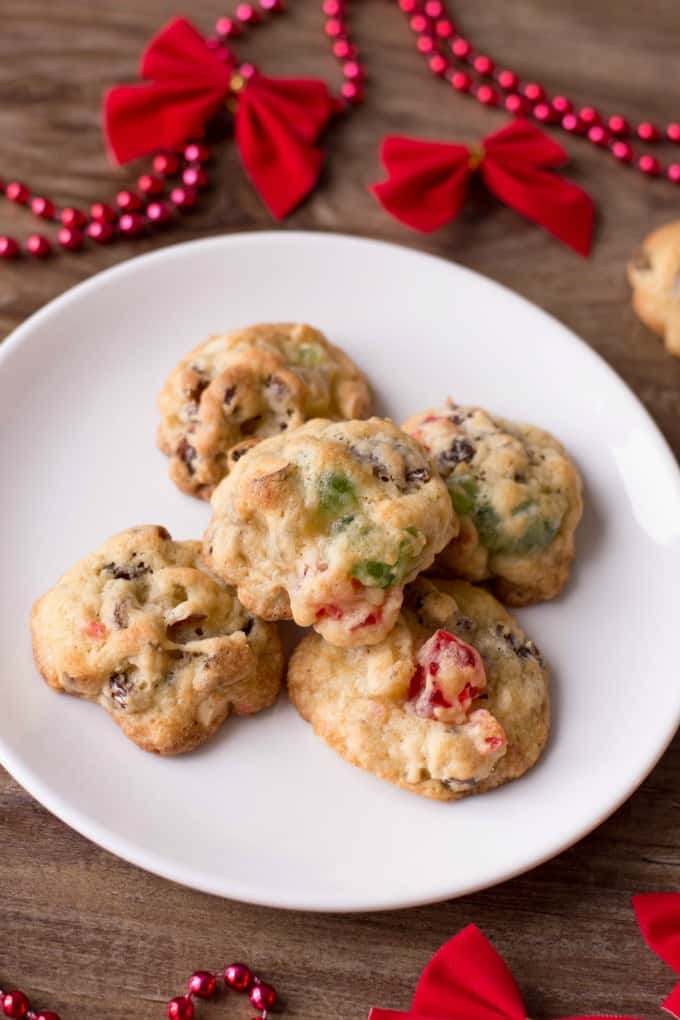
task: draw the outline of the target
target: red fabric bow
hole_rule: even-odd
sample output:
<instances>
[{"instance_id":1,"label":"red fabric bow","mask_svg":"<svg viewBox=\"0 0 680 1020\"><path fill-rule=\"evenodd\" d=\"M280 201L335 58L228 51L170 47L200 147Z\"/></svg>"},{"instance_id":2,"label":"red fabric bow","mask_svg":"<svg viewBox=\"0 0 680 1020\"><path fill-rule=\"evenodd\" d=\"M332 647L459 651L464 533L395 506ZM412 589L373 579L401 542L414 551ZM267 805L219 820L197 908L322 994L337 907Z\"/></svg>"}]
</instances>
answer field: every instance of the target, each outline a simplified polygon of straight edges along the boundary
<instances>
[{"instance_id":1,"label":"red fabric bow","mask_svg":"<svg viewBox=\"0 0 680 1020\"><path fill-rule=\"evenodd\" d=\"M410 1013L406 1013L378 1008L371 1009L368 1020L477 1020L526 1020L526 1013L520 992L506 964L476 926L469 925L441 947L426 966L419 980ZM622 1020L609 1013L608 1020ZM590 1017L582 1017L577 1020L595 1020Z\"/></svg>"},{"instance_id":2,"label":"red fabric bow","mask_svg":"<svg viewBox=\"0 0 680 1020\"><path fill-rule=\"evenodd\" d=\"M567 161L565 150L527 120L518 119L483 139L478 147L424 141L395 136L385 137L380 156L390 178L373 186L372 190L387 211L406 225L424 233L436 230L457 216L466 198L470 175L478 170L487 187L504 203L545 228L582 255L587 255L590 249L595 208L588 194L575 184L547 171L562 165Z\"/></svg>"},{"instance_id":3,"label":"red fabric bow","mask_svg":"<svg viewBox=\"0 0 680 1020\"><path fill-rule=\"evenodd\" d=\"M663 893L661 894L641 894L633 896L633 906L642 934L650 948L680 976L680 893ZM678 984L662 1004L663 1008L680 1019L680 984Z\"/></svg>"},{"instance_id":4,"label":"red fabric bow","mask_svg":"<svg viewBox=\"0 0 680 1020\"><path fill-rule=\"evenodd\" d=\"M333 101L325 84L318 80L269 78L259 73L244 81L238 74L235 66L218 58L197 30L184 18L175 18L153 38L142 56L140 74L146 83L111 88L104 98L104 127L110 149L117 162L125 162L161 149L175 149L192 137L201 137L207 122L230 98L234 106L235 138L244 166L261 196L276 219L287 215L312 189L317 181L323 157L321 151L314 145L333 112Z\"/></svg>"}]
</instances>

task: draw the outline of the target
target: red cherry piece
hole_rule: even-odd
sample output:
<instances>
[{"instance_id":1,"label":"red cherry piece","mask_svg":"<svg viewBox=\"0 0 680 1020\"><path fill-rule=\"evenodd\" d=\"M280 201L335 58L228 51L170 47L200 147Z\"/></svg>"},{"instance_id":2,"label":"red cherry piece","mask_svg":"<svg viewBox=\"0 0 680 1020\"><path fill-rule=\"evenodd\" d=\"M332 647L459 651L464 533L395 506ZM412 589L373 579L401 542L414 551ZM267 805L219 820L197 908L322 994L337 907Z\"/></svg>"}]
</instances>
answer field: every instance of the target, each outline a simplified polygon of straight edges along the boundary
<instances>
[{"instance_id":1,"label":"red cherry piece","mask_svg":"<svg viewBox=\"0 0 680 1020\"><path fill-rule=\"evenodd\" d=\"M593 144L600 147L604 147L608 146L611 140L611 136L607 129L601 125L595 124L588 129L587 136L589 140Z\"/></svg>"},{"instance_id":2,"label":"red cherry piece","mask_svg":"<svg viewBox=\"0 0 680 1020\"><path fill-rule=\"evenodd\" d=\"M52 248L50 241L42 235L34 234L28 237L25 244L26 249L28 253L38 258L45 258L50 255Z\"/></svg>"},{"instance_id":3,"label":"red cherry piece","mask_svg":"<svg viewBox=\"0 0 680 1020\"><path fill-rule=\"evenodd\" d=\"M477 90L476 95L477 100L484 105L491 106L497 105L499 101L499 97L496 89L489 85L480 85Z\"/></svg>"},{"instance_id":4,"label":"red cherry piece","mask_svg":"<svg viewBox=\"0 0 680 1020\"><path fill-rule=\"evenodd\" d=\"M473 64L474 68L479 74L487 76L493 73L495 66L493 61L487 56L483 55L479 55L474 59Z\"/></svg>"},{"instance_id":5,"label":"red cherry piece","mask_svg":"<svg viewBox=\"0 0 680 1020\"><path fill-rule=\"evenodd\" d=\"M261 1010L269 1010L273 1008L276 1002L276 993L273 987L262 983L256 982L251 987L249 993L249 1000L254 1007Z\"/></svg>"},{"instance_id":6,"label":"red cherry piece","mask_svg":"<svg viewBox=\"0 0 680 1020\"><path fill-rule=\"evenodd\" d=\"M600 123L601 117L598 111L592 107L583 107L579 112L579 116L582 122L589 127Z\"/></svg>"},{"instance_id":7,"label":"red cherry piece","mask_svg":"<svg viewBox=\"0 0 680 1020\"><path fill-rule=\"evenodd\" d=\"M146 218L137 212L126 212L118 219L118 228L123 235L133 237L138 235L143 232L146 226Z\"/></svg>"},{"instance_id":8,"label":"red cherry piece","mask_svg":"<svg viewBox=\"0 0 680 1020\"><path fill-rule=\"evenodd\" d=\"M154 157L152 164L153 169L155 173L165 176L174 176L179 170L180 166L180 162L176 155L160 153Z\"/></svg>"},{"instance_id":9,"label":"red cherry piece","mask_svg":"<svg viewBox=\"0 0 680 1020\"><path fill-rule=\"evenodd\" d=\"M60 220L65 227L78 229L84 226L88 219L81 210L71 207L65 207L60 214Z\"/></svg>"},{"instance_id":10,"label":"red cherry piece","mask_svg":"<svg viewBox=\"0 0 680 1020\"><path fill-rule=\"evenodd\" d=\"M666 132L668 140L672 142L676 143L680 142L680 123L670 123L667 127Z\"/></svg>"},{"instance_id":11,"label":"red cherry piece","mask_svg":"<svg viewBox=\"0 0 680 1020\"><path fill-rule=\"evenodd\" d=\"M182 996L170 1000L167 1005L167 1017L171 1020L191 1020L194 1016L194 1007L191 998Z\"/></svg>"},{"instance_id":12,"label":"red cherry piece","mask_svg":"<svg viewBox=\"0 0 680 1020\"><path fill-rule=\"evenodd\" d=\"M444 75L448 67L447 59L441 54L435 54L429 58L429 68L432 73L440 77Z\"/></svg>"},{"instance_id":13,"label":"red cherry piece","mask_svg":"<svg viewBox=\"0 0 680 1020\"><path fill-rule=\"evenodd\" d=\"M497 80L501 88L507 91L511 91L516 89L519 83L518 75L514 71L508 70L501 70L497 75Z\"/></svg>"},{"instance_id":14,"label":"red cherry piece","mask_svg":"<svg viewBox=\"0 0 680 1020\"><path fill-rule=\"evenodd\" d=\"M117 216L117 211L112 205L105 203L95 203L90 208L90 216L93 221L103 223L110 223L114 222Z\"/></svg>"},{"instance_id":15,"label":"red cherry piece","mask_svg":"<svg viewBox=\"0 0 680 1020\"><path fill-rule=\"evenodd\" d=\"M86 227L86 232L89 238L97 243L102 244L108 243L112 240L114 233L114 228L110 222L95 220Z\"/></svg>"},{"instance_id":16,"label":"red cherry piece","mask_svg":"<svg viewBox=\"0 0 680 1020\"><path fill-rule=\"evenodd\" d=\"M460 92L469 92L472 85L472 80L469 74L463 71L455 71L450 80L453 88Z\"/></svg>"},{"instance_id":17,"label":"red cherry piece","mask_svg":"<svg viewBox=\"0 0 680 1020\"><path fill-rule=\"evenodd\" d=\"M13 238L9 236L4 235L0 237L0 258L10 260L18 257L20 253L20 247L17 241Z\"/></svg>"},{"instance_id":18,"label":"red cherry piece","mask_svg":"<svg viewBox=\"0 0 680 1020\"><path fill-rule=\"evenodd\" d=\"M16 1018L23 1018L27 1016L29 1009L29 1002L24 993L18 990L11 990L2 995L1 1003L4 1012L7 1017Z\"/></svg>"},{"instance_id":19,"label":"red cherry piece","mask_svg":"<svg viewBox=\"0 0 680 1020\"><path fill-rule=\"evenodd\" d=\"M190 977L188 983L188 988L190 993L200 998L209 998L215 993L216 987L216 974L206 971L196 971Z\"/></svg>"},{"instance_id":20,"label":"red cherry piece","mask_svg":"<svg viewBox=\"0 0 680 1020\"><path fill-rule=\"evenodd\" d=\"M451 42L451 50L456 57L460 59L466 59L471 54L472 50L471 43L462 37L458 36Z\"/></svg>"},{"instance_id":21,"label":"red cherry piece","mask_svg":"<svg viewBox=\"0 0 680 1020\"><path fill-rule=\"evenodd\" d=\"M210 157L210 151L207 145L200 143L193 142L186 146L183 153L184 157L187 161L192 163L197 162L204 163L208 161Z\"/></svg>"},{"instance_id":22,"label":"red cherry piece","mask_svg":"<svg viewBox=\"0 0 680 1020\"><path fill-rule=\"evenodd\" d=\"M661 165L658 159L648 154L643 154L638 161L638 167L643 174L650 176L657 176L661 171Z\"/></svg>"},{"instance_id":23,"label":"red cherry piece","mask_svg":"<svg viewBox=\"0 0 680 1020\"><path fill-rule=\"evenodd\" d=\"M455 31L455 25L447 18L442 18L435 23L435 34L442 39L448 39L452 37Z\"/></svg>"},{"instance_id":24,"label":"red cherry piece","mask_svg":"<svg viewBox=\"0 0 680 1020\"><path fill-rule=\"evenodd\" d=\"M196 203L198 196L196 189L192 187L184 186L186 187L178 187L173 189L170 194L170 200L177 208L183 211L192 209Z\"/></svg>"},{"instance_id":25,"label":"red cherry piece","mask_svg":"<svg viewBox=\"0 0 680 1020\"><path fill-rule=\"evenodd\" d=\"M660 141L661 134L658 128L653 124L649 122L641 122L637 128L637 135L642 140L649 143L654 143Z\"/></svg>"},{"instance_id":26,"label":"red cherry piece","mask_svg":"<svg viewBox=\"0 0 680 1020\"><path fill-rule=\"evenodd\" d=\"M12 181L7 183L5 190L6 198L19 204L25 204L29 201L30 193L28 187L20 182Z\"/></svg>"},{"instance_id":27,"label":"red cherry piece","mask_svg":"<svg viewBox=\"0 0 680 1020\"><path fill-rule=\"evenodd\" d=\"M233 18L227 17L221 17L216 20L215 29L219 36L226 38L232 38L240 34L241 26Z\"/></svg>"},{"instance_id":28,"label":"red cherry piece","mask_svg":"<svg viewBox=\"0 0 680 1020\"><path fill-rule=\"evenodd\" d=\"M249 3L239 3L235 10L235 17L241 24L248 25L254 25L259 19L259 14L255 7Z\"/></svg>"},{"instance_id":29,"label":"red cherry piece","mask_svg":"<svg viewBox=\"0 0 680 1020\"><path fill-rule=\"evenodd\" d=\"M631 130L629 122L623 117L619 115L613 115L607 120L607 125L610 132L618 138L624 138L629 136Z\"/></svg>"},{"instance_id":30,"label":"red cherry piece","mask_svg":"<svg viewBox=\"0 0 680 1020\"><path fill-rule=\"evenodd\" d=\"M613 156L622 163L631 163L634 158L634 151L631 145L626 141L622 140L618 140L613 142L611 149Z\"/></svg>"},{"instance_id":31,"label":"red cherry piece","mask_svg":"<svg viewBox=\"0 0 680 1020\"><path fill-rule=\"evenodd\" d=\"M164 189L164 180L159 176L151 174L143 174L138 179L138 185L139 189L143 194L151 196L157 195L162 193Z\"/></svg>"},{"instance_id":32,"label":"red cherry piece","mask_svg":"<svg viewBox=\"0 0 680 1020\"><path fill-rule=\"evenodd\" d=\"M545 98L545 94L544 90L540 84L531 81L524 86L523 91L526 98L532 103L539 102Z\"/></svg>"},{"instance_id":33,"label":"red cherry piece","mask_svg":"<svg viewBox=\"0 0 680 1020\"><path fill-rule=\"evenodd\" d=\"M252 972L246 965L239 963L234 963L227 966L223 973L223 977L226 984L232 989L239 992L245 992L253 981L253 976Z\"/></svg>"},{"instance_id":34,"label":"red cherry piece","mask_svg":"<svg viewBox=\"0 0 680 1020\"><path fill-rule=\"evenodd\" d=\"M81 248L84 241L84 237L82 231L76 228L66 227L62 227L57 234L57 239L60 245L67 250L75 251Z\"/></svg>"},{"instance_id":35,"label":"red cherry piece","mask_svg":"<svg viewBox=\"0 0 680 1020\"><path fill-rule=\"evenodd\" d=\"M680 163L673 163L668 166L667 172L667 176L670 181L675 184L680 184Z\"/></svg>"},{"instance_id":36,"label":"red cherry piece","mask_svg":"<svg viewBox=\"0 0 680 1020\"><path fill-rule=\"evenodd\" d=\"M170 221L173 215L172 208L167 202L152 202L147 206L146 213L147 218L152 224L159 225L163 225Z\"/></svg>"},{"instance_id":37,"label":"red cherry piece","mask_svg":"<svg viewBox=\"0 0 680 1020\"><path fill-rule=\"evenodd\" d=\"M572 134L581 135L585 133L587 129L586 125L577 113L569 113L564 115L561 121L561 125L564 130Z\"/></svg>"},{"instance_id":38,"label":"red cherry piece","mask_svg":"<svg viewBox=\"0 0 680 1020\"><path fill-rule=\"evenodd\" d=\"M37 216L44 219L52 219L55 214L55 205L50 199L40 196L36 196L31 201L31 211Z\"/></svg>"},{"instance_id":39,"label":"red cherry piece","mask_svg":"<svg viewBox=\"0 0 680 1020\"><path fill-rule=\"evenodd\" d=\"M120 210L124 212L134 212L141 209L142 203L141 197L134 192L129 190L123 190L117 193L116 200L117 204Z\"/></svg>"},{"instance_id":40,"label":"red cherry piece","mask_svg":"<svg viewBox=\"0 0 680 1020\"><path fill-rule=\"evenodd\" d=\"M508 112L516 116L526 113L528 108L528 103L526 99L516 93L510 93L505 99L504 105Z\"/></svg>"}]
</instances>

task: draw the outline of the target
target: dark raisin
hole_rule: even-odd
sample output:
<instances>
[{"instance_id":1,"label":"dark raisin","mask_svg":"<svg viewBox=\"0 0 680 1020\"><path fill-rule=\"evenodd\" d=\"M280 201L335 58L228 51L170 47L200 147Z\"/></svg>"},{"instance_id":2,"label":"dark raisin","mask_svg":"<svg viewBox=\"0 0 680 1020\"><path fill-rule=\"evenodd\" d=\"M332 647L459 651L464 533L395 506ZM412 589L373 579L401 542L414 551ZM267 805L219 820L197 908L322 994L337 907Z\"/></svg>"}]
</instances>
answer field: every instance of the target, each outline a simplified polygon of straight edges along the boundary
<instances>
[{"instance_id":1,"label":"dark raisin","mask_svg":"<svg viewBox=\"0 0 680 1020\"><path fill-rule=\"evenodd\" d=\"M253 435L256 431L258 426L262 419L262 416L256 416L241 422L240 429L242 435L247 436Z\"/></svg>"},{"instance_id":2,"label":"dark raisin","mask_svg":"<svg viewBox=\"0 0 680 1020\"><path fill-rule=\"evenodd\" d=\"M246 447L241 449L237 448L233 449L230 454L232 461L236 462L246 453L248 452L248 447Z\"/></svg>"},{"instance_id":3,"label":"dark raisin","mask_svg":"<svg viewBox=\"0 0 680 1020\"><path fill-rule=\"evenodd\" d=\"M133 684L127 672L122 671L111 674L109 680L109 687L111 694L111 698L124 710L127 706L128 696L133 687Z\"/></svg>"},{"instance_id":4,"label":"dark raisin","mask_svg":"<svg viewBox=\"0 0 680 1020\"><path fill-rule=\"evenodd\" d=\"M406 483L414 483L423 484L430 480L431 474L427 468L411 468L406 471L405 477Z\"/></svg>"},{"instance_id":5,"label":"dark raisin","mask_svg":"<svg viewBox=\"0 0 680 1020\"><path fill-rule=\"evenodd\" d=\"M141 559L138 563L132 563L123 565L112 562L104 566L103 570L110 574L113 579L134 580L152 571Z\"/></svg>"},{"instance_id":6,"label":"dark raisin","mask_svg":"<svg viewBox=\"0 0 680 1020\"><path fill-rule=\"evenodd\" d=\"M643 249L638 249L633 255L631 262L631 267L637 271L644 272L651 270L652 264L649 254Z\"/></svg>"},{"instance_id":7,"label":"dark raisin","mask_svg":"<svg viewBox=\"0 0 680 1020\"><path fill-rule=\"evenodd\" d=\"M208 380L203 378L197 380L193 385L186 390L186 394L191 402L198 404L202 392L206 389L209 384Z\"/></svg>"},{"instance_id":8,"label":"dark raisin","mask_svg":"<svg viewBox=\"0 0 680 1020\"><path fill-rule=\"evenodd\" d=\"M233 399L235 395L236 391L236 386L234 385L226 388L224 395L223 402L228 405Z\"/></svg>"},{"instance_id":9,"label":"dark raisin","mask_svg":"<svg viewBox=\"0 0 680 1020\"><path fill-rule=\"evenodd\" d=\"M466 463L472 460L475 454L475 449L471 442L464 438L455 438L448 449L439 454L438 459L439 463L445 467L454 466L460 463Z\"/></svg>"},{"instance_id":10,"label":"dark raisin","mask_svg":"<svg viewBox=\"0 0 680 1020\"><path fill-rule=\"evenodd\" d=\"M156 530L158 537L164 540L171 540L171 534L167 529L162 526L157 526Z\"/></svg>"},{"instance_id":11,"label":"dark raisin","mask_svg":"<svg viewBox=\"0 0 680 1020\"><path fill-rule=\"evenodd\" d=\"M459 426L461 425L464 419L457 413L449 415L449 421L453 423L454 425Z\"/></svg>"},{"instance_id":12,"label":"dark raisin","mask_svg":"<svg viewBox=\"0 0 680 1020\"><path fill-rule=\"evenodd\" d=\"M125 629L128 625L128 611L126 603L117 603L114 609L113 615L116 626L120 629Z\"/></svg>"},{"instance_id":13,"label":"dark raisin","mask_svg":"<svg viewBox=\"0 0 680 1020\"><path fill-rule=\"evenodd\" d=\"M250 634L254 625L254 619L250 616L242 628L244 634L247 636Z\"/></svg>"},{"instance_id":14,"label":"dark raisin","mask_svg":"<svg viewBox=\"0 0 680 1020\"><path fill-rule=\"evenodd\" d=\"M473 633L475 629L475 622L469 617L463 615L459 615L456 621L456 629L469 634Z\"/></svg>"},{"instance_id":15,"label":"dark raisin","mask_svg":"<svg viewBox=\"0 0 680 1020\"><path fill-rule=\"evenodd\" d=\"M286 422L281 422L279 426L280 430L281 431L285 431L288 427L288 423Z\"/></svg>"},{"instance_id":16,"label":"dark raisin","mask_svg":"<svg viewBox=\"0 0 680 1020\"><path fill-rule=\"evenodd\" d=\"M177 447L176 454L185 465L190 475L195 474L195 469L193 463L197 456L197 450L188 442L186 438L183 438Z\"/></svg>"}]
</instances>

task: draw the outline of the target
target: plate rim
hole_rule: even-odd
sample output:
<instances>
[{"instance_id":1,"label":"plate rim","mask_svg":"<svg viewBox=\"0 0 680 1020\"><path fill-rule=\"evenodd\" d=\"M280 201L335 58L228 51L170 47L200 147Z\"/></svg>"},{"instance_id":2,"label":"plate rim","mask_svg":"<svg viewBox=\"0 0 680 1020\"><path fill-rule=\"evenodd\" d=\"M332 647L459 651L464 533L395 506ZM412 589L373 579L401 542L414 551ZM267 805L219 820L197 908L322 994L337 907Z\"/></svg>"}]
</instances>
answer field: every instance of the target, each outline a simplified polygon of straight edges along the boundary
<instances>
[{"instance_id":1,"label":"plate rim","mask_svg":"<svg viewBox=\"0 0 680 1020\"><path fill-rule=\"evenodd\" d=\"M208 880L205 874L187 865L168 864L160 854L117 834L71 805L60 793L52 791L6 744L0 731L0 763L19 784L47 810L85 838L125 861L168 880L208 894L261 906L317 913L365 913L427 905L471 894L502 883L527 872L558 856L591 833L619 809L649 776L667 750L680 724L680 703L675 716L671 718L657 752L610 806L587 821L570 838L559 840L551 849L520 866L496 869L494 877L471 883L456 892L442 888L432 895L408 895L400 899L394 895L376 894L340 905L335 899L324 900L317 895L308 901L300 892L260 895L233 876L220 883ZM19 324L0 344L0 371L19 345L31 343L31 333L53 314L111 278L124 277L146 263L157 263L182 257L187 250L195 248L221 248L241 245L327 243L357 245L366 248L395 250L451 268L504 292L555 326L599 366L636 409L660 455L660 467L675 481L675 489L680 501L680 467L665 436L641 400L602 355L559 319L517 292L480 272L447 258L406 245L380 239L330 231L296 230L264 230L224 234L184 241L128 258L93 275L57 295Z\"/></svg>"}]
</instances>

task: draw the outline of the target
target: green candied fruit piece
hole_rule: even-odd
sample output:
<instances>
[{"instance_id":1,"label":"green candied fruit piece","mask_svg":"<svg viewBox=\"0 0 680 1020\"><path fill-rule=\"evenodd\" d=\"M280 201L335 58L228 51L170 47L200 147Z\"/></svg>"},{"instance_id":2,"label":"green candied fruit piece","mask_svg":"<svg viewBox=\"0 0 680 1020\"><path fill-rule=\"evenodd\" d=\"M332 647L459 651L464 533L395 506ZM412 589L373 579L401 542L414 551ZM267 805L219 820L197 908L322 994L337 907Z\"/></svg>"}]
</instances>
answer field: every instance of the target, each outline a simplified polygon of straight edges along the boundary
<instances>
[{"instance_id":1,"label":"green candied fruit piece","mask_svg":"<svg viewBox=\"0 0 680 1020\"><path fill-rule=\"evenodd\" d=\"M459 516L471 516L475 510L478 488L476 480L470 476L459 477L449 476L447 482L450 498L454 509Z\"/></svg>"},{"instance_id":2,"label":"green candied fruit piece","mask_svg":"<svg viewBox=\"0 0 680 1020\"><path fill-rule=\"evenodd\" d=\"M485 502L474 507L472 515L481 543L492 552L503 551L505 541L500 529L500 517L492 505Z\"/></svg>"},{"instance_id":3,"label":"green candied fruit piece","mask_svg":"<svg viewBox=\"0 0 680 1020\"><path fill-rule=\"evenodd\" d=\"M321 476L319 483L319 509L327 514L335 517L344 516L356 506L357 500L355 488L351 480L344 474L337 472L331 472Z\"/></svg>"},{"instance_id":4,"label":"green candied fruit piece","mask_svg":"<svg viewBox=\"0 0 680 1020\"><path fill-rule=\"evenodd\" d=\"M514 542L512 551L518 553L532 553L543 549L551 543L559 530L559 525L553 521L537 516L528 526L522 535Z\"/></svg>"},{"instance_id":5,"label":"green candied fruit piece","mask_svg":"<svg viewBox=\"0 0 680 1020\"><path fill-rule=\"evenodd\" d=\"M397 578L394 567L384 562L375 560L364 560L356 563L351 572L351 577L359 581L366 587L377 587L385 589L393 585Z\"/></svg>"},{"instance_id":6,"label":"green candied fruit piece","mask_svg":"<svg viewBox=\"0 0 680 1020\"><path fill-rule=\"evenodd\" d=\"M304 367L314 367L320 364L324 357L324 352L317 345L303 345L298 350L296 356L296 362Z\"/></svg>"}]
</instances>

